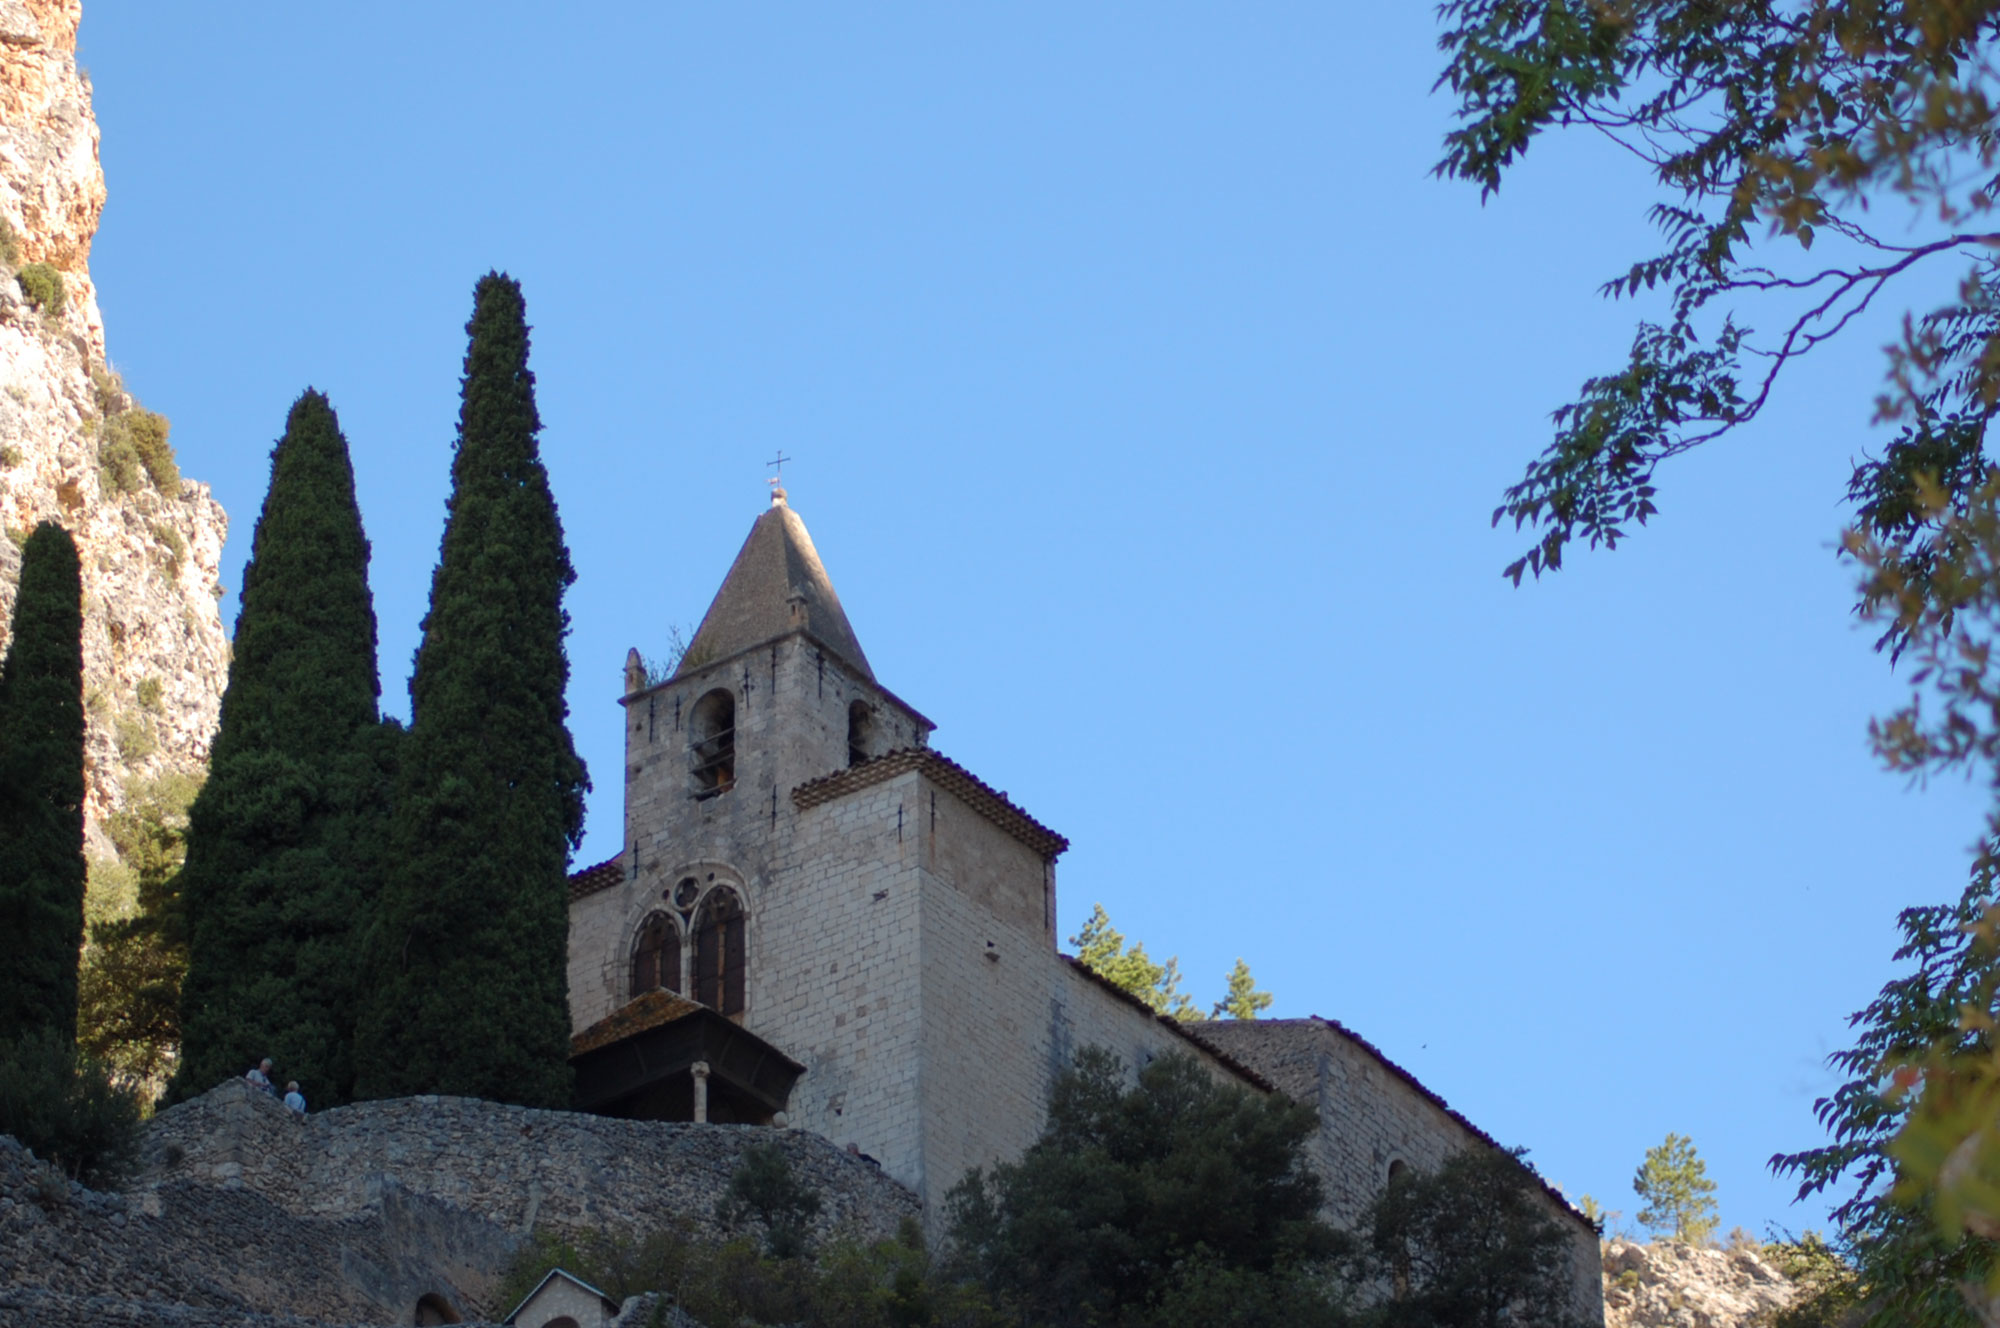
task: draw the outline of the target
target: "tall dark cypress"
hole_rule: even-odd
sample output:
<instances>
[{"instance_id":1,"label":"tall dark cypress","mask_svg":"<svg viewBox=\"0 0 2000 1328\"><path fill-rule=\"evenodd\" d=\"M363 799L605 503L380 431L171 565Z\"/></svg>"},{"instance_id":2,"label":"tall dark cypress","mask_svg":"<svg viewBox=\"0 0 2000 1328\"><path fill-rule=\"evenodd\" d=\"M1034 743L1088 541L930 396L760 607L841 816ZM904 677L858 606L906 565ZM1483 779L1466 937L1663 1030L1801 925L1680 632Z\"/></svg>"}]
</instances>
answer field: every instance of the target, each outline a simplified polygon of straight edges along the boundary
<instances>
[{"instance_id":1,"label":"tall dark cypress","mask_svg":"<svg viewBox=\"0 0 2000 1328\"><path fill-rule=\"evenodd\" d=\"M393 836L394 853L374 932L369 1001L359 1051L363 1096L437 1092L556 1107L569 1105L566 864L580 837L587 777L567 729L564 589L575 579L537 444L539 429L523 300L517 283L495 272L476 287L445 533L411 686L412 726L401 755Z\"/></svg>"},{"instance_id":2,"label":"tall dark cypress","mask_svg":"<svg viewBox=\"0 0 2000 1328\"><path fill-rule=\"evenodd\" d=\"M72 1044L76 1033L79 958L83 936L86 866L83 852L85 716L82 691L82 596L78 555L70 535L60 525L43 521L25 541L7 654L0 671L0 933L6 954L0 961L0 1041L48 1030Z\"/></svg>"},{"instance_id":3,"label":"tall dark cypress","mask_svg":"<svg viewBox=\"0 0 2000 1328\"><path fill-rule=\"evenodd\" d=\"M199 1094L270 1055L281 1078L297 1078L315 1105L344 1101L352 1095L354 1018L360 995L358 946L376 892L388 822L393 731L379 724L376 620L367 579L369 549L357 507L349 448L327 397L309 389L296 400L272 456L271 479L243 579L230 673L206 782L190 810L186 860L179 879L190 959L181 997L182 1057L171 1095Z\"/></svg>"}]
</instances>

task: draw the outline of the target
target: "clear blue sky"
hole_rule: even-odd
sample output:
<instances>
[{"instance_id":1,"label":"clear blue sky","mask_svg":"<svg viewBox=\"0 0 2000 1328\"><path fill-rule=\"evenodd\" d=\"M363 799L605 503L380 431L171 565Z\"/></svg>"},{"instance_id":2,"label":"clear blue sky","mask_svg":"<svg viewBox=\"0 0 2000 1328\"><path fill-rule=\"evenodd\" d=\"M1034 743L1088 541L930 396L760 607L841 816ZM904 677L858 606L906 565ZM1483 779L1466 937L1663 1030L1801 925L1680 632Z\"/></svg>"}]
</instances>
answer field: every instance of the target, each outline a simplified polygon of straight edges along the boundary
<instances>
[{"instance_id":1,"label":"clear blue sky","mask_svg":"<svg viewBox=\"0 0 2000 1328\"><path fill-rule=\"evenodd\" d=\"M1863 726L1901 687L1849 615L1852 575L1832 557L1849 459L1863 448L1885 321L1792 379L1757 429L1665 472L1660 519L1627 547L1516 592L1498 574L1521 542L1487 518L1580 380L1621 360L1634 316L1594 291L1649 245L1640 172L1602 141L1545 139L1496 203L1428 176L1446 120L1430 5L733 6L483 3L186 6L87 0L81 57L94 78L110 197L94 258L113 360L145 403L170 415L184 473L211 483L235 521L224 580L235 585L287 405L309 383L330 393L352 443L374 558L387 709L407 714L406 676L437 550L471 286L491 266L521 278L530 307L548 461L575 559L572 726L597 780L583 862L619 844L621 659L696 622L756 514L775 451L880 678L941 724L935 742L1075 842L1059 869L1065 936L1102 900L1120 929L1179 960L1204 1004L1240 954L1286 1014L1341 1018L1566 1187L1628 1211L1639 1157L1670 1130L1692 1134L1719 1182L1724 1227L1822 1224L1763 1164L1821 1137L1809 1111L1845 1020L1887 978L1897 908L1957 895L1983 803L1959 786L1914 793L1872 766Z\"/></svg>"}]
</instances>

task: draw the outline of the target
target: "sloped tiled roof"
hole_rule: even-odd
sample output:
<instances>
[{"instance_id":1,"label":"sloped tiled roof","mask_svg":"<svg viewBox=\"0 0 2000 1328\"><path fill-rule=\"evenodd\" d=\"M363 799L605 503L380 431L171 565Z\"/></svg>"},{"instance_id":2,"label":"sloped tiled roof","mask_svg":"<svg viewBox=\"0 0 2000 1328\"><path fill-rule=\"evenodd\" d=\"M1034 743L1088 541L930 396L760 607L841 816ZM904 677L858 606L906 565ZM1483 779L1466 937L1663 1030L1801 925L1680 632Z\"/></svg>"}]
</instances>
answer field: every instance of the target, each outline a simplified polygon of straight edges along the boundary
<instances>
[{"instance_id":1,"label":"sloped tiled roof","mask_svg":"<svg viewBox=\"0 0 2000 1328\"><path fill-rule=\"evenodd\" d=\"M905 747L880 755L795 787L790 794L794 805L802 811L915 770L1047 860L1052 860L1069 847L1069 840L1043 824L961 766L929 748Z\"/></svg>"},{"instance_id":2,"label":"sloped tiled roof","mask_svg":"<svg viewBox=\"0 0 2000 1328\"><path fill-rule=\"evenodd\" d=\"M758 517L683 656L677 676L796 631L804 631L871 681L874 676L803 522L777 492L770 508Z\"/></svg>"},{"instance_id":3,"label":"sloped tiled roof","mask_svg":"<svg viewBox=\"0 0 2000 1328\"><path fill-rule=\"evenodd\" d=\"M568 899L573 900L616 886L623 878L622 853L590 867L571 873L568 879Z\"/></svg>"},{"instance_id":4,"label":"sloped tiled roof","mask_svg":"<svg viewBox=\"0 0 2000 1328\"><path fill-rule=\"evenodd\" d=\"M662 990L655 990L641 995L572 1037L570 1056L576 1057L634 1035L663 1025L705 1008L696 1002Z\"/></svg>"}]
</instances>

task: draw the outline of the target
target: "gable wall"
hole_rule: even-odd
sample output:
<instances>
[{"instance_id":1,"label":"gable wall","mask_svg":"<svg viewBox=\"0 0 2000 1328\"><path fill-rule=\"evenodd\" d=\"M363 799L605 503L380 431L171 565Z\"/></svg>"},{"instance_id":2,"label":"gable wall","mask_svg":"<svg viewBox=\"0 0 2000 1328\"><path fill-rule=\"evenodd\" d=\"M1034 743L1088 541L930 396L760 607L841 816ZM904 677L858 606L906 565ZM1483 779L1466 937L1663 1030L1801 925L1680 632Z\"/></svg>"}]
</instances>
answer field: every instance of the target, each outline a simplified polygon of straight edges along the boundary
<instances>
[{"instance_id":1,"label":"gable wall","mask_svg":"<svg viewBox=\"0 0 2000 1328\"><path fill-rule=\"evenodd\" d=\"M553 1320L566 1316L585 1328L595 1328L608 1318L599 1296L560 1275L549 1279L531 1299L522 1305L509 1322L513 1328L543 1328Z\"/></svg>"}]
</instances>

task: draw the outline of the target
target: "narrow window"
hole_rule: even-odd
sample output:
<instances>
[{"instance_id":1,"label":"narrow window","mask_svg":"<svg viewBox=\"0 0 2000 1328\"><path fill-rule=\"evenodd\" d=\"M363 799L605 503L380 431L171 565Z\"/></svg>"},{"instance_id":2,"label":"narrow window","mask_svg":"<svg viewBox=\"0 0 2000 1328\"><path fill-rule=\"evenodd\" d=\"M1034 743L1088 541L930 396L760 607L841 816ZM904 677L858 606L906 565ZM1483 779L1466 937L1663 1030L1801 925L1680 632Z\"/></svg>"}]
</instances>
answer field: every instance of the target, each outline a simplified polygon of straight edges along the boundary
<instances>
[{"instance_id":1,"label":"narrow window","mask_svg":"<svg viewBox=\"0 0 2000 1328\"><path fill-rule=\"evenodd\" d=\"M706 694L695 703L690 715L690 768L693 796L704 799L729 790L734 782L734 698L727 689L717 689Z\"/></svg>"},{"instance_id":2,"label":"narrow window","mask_svg":"<svg viewBox=\"0 0 2000 1328\"><path fill-rule=\"evenodd\" d=\"M865 701L855 700L850 704L848 716L848 758L850 766L859 764L869 758L872 732L872 709Z\"/></svg>"},{"instance_id":3,"label":"narrow window","mask_svg":"<svg viewBox=\"0 0 2000 1328\"><path fill-rule=\"evenodd\" d=\"M678 928L667 914L655 912L648 917L639 929L633 952L630 995L635 998L655 989L677 994L681 988L681 951Z\"/></svg>"},{"instance_id":4,"label":"narrow window","mask_svg":"<svg viewBox=\"0 0 2000 1328\"><path fill-rule=\"evenodd\" d=\"M712 891L702 906L696 923L694 954L694 998L725 1015L741 1014L745 1005L745 916L740 902L732 890L720 889Z\"/></svg>"}]
</instances>

